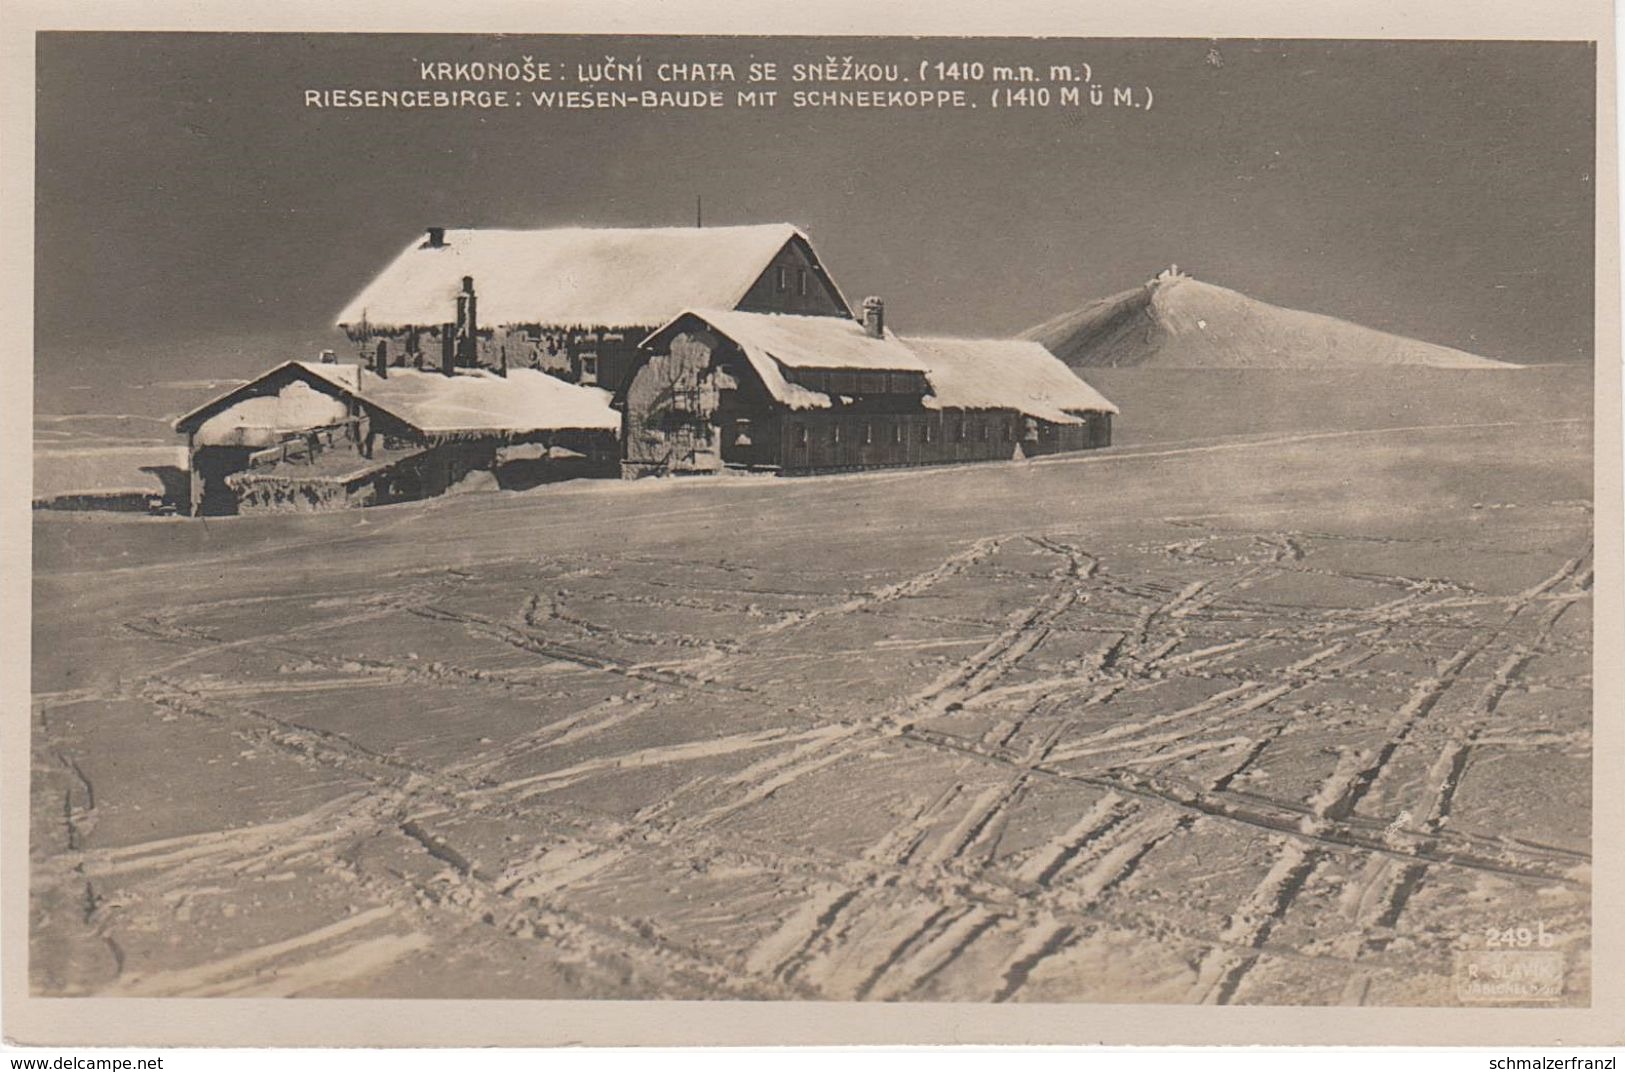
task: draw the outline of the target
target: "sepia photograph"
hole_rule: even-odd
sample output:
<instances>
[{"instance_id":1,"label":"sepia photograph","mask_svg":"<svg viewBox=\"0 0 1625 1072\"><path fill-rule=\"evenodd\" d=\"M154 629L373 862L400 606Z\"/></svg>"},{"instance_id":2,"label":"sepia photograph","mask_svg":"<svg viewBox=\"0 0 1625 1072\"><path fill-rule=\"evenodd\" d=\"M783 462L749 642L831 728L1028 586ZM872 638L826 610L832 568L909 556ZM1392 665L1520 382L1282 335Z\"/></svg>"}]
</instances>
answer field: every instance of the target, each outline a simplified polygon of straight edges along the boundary
<instances>
[{"instance_id":1,"label":"sepia photograph","mask_svg":"<svg viewBox=\"0 0 1625 1072\"><path fill-rule=\"evenodd\" d=\"M1599 169L1599 80L1613 71L1597 40L1342 38L119 31L66 29L33 34L31 578L27 718L26 911L26 996L37 999L407 999L809 1005L1206 1007L1587 1012L1598 998L1596 719L1607 717L1594 667L1599 553L1598 473L1619 451L1599 436L1598 363L1619 362L1597 323L1614 256L1612 162Z\"/></svg>"}]
</instances>

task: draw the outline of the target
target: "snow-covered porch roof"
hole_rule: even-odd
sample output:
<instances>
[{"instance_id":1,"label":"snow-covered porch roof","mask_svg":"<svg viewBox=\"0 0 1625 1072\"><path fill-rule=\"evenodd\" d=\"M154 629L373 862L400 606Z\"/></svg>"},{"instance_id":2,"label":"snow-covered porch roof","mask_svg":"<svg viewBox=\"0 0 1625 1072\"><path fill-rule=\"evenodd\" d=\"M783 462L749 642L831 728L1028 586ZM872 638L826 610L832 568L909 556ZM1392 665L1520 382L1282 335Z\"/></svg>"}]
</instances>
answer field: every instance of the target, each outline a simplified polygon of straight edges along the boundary
<instances>
[{"instance_id":1,"label":"snow-covered porch roof","mask_svg":"<svg viewBox=\"0 0 1625 1072\"><path fill-rule=\"evenodd\" d=\"M485 370L461 369L454 375L410 369L392 369L386 378L355 365L289 361L191 411L173 422L176 432L195 433L207 422L223 418L246 429L283 433L333 423L332 401L355 402L383 413L429 436L508 435L565 430L618 431L620 415L610 407L610 393L597 388L578 386L532 369L510 370L505 377Z\"/></svg>"}]
</instances>

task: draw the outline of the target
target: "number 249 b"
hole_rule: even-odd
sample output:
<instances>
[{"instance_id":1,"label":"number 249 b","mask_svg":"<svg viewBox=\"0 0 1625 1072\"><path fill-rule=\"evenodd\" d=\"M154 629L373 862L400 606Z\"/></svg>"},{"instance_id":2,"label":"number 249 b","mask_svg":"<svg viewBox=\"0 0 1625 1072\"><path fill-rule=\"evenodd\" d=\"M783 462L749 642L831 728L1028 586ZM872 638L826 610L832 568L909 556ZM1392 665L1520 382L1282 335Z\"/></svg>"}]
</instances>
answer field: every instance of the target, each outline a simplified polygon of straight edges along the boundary
<instances>
[{"instance_id":1,"label":"number 249 b","mask_svg":"<svg viewBox=\"0 0 1625 1072\"><path fill-rule=\"evenodd\" d=\"M1555 944L1556 936L1546 931L1543 920L1532 928L1528 926L1521 926L1502 928L1492 926L1487 928L1485 933L1487 948L1526 948L1533 947L1548 948Z\"/></svg>"}]
</instances>

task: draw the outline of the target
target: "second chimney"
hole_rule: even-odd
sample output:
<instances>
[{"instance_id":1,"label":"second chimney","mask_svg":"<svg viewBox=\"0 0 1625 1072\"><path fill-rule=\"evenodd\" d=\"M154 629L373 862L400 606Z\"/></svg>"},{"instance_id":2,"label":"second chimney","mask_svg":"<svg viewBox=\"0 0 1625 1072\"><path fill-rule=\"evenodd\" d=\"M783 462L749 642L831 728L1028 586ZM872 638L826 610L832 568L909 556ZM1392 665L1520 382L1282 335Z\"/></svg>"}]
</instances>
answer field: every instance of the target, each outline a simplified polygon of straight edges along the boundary
<instances>
[{"instance_id":1,"label":"second chimney","mask_svg":"<svg viewBox=\"0 0 1625 1072\"><path fill-rule=\"evenodd\" d=\"M444 239L445 231L445 227L427 227L427 246L430 248L442 248L445 244Z\"/></svg>"},{"instance_id":2,"label":"second chimney","mask_svg":"<svg viewBox=\"0 0 1625 1072\"><path fill-rule=\"evenodd\" d=\"M884 303L879 297L873 296L864 299L862 306L862 322L865 333L871 338L880 339L884 337L885 328Z\"/></svg>"}]
</instances>

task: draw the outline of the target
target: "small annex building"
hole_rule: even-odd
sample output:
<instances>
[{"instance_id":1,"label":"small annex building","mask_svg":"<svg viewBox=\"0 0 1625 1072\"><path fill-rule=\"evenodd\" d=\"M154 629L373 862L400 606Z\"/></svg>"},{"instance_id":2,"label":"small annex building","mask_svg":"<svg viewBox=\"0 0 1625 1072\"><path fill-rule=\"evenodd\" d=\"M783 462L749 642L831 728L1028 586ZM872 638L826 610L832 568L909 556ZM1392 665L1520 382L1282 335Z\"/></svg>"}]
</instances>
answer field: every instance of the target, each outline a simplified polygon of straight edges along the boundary
<instances>
[{"instance_id":1,"label":"small annex building","mask_svg":"<svg viewBox=\"0 0 1625 1072\"><path fill-rule=\"evenodd\" d=\"M785 474L1006 459L1109 445L1113 404L1037 344L1011 340L902 339L885 328L883 303L871 297L863 305L863 321L714 309L687 310L644 339L642 360L615 399L622 413L623 475L631 476L714 472L727 467Z\"/></svg>"},{"instance_id":2,"label":"small annex building","mask_svg":"<svg viewBox=\"0 0 1625 1072\"><path fill-rule=\"evenodd\" d=\"M572 475L613 475L619 454L616 439L620 421L607 391L572 384L538 371L518 369L503 375L480 369L457 369L450 374L386 368L383 375L350 363L289 361L177 418L173 428L187 437L191 514L317 510L409 500L439 494L473 471L495 469L507 454L529 459L552 457L569 460Z\"/></svg>"},{"instance_id":3,"label":"small annex building","mask_svg":"<svg viewBox=\"0 0 1625 1072\"><path fill-rule=\"evenodd\" d=\"M337 316L337 325L357 347L357 355L368 368L438 368L537 369L574 383L620 391L636 363L641 340L688 308L708 308L851 318L852 311L802 230L788 223L762 225L673 228L430 229L400 252Z\"/></svg>"}]
</instances>

